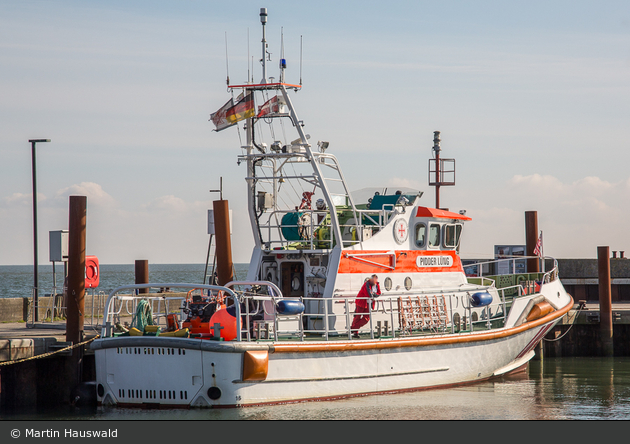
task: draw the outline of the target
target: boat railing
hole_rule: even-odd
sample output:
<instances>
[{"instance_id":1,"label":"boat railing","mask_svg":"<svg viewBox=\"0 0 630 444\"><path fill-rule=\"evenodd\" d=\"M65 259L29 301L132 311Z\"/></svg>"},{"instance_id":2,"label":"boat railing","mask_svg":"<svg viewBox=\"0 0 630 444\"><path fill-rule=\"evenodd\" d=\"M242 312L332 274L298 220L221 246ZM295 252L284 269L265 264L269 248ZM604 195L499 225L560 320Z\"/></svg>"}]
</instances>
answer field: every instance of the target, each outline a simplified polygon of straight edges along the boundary
<instances>
[{"instance_id":1,"label":"boat railing","mask_svg":"<svg viewBox=\"0 0 630 444\"><path fill-rule=\"evenodd\" d=\"M138 284L119 287L110 293L107 300L101 335L106 338L112 336L114 319L122 313L134 314L139 300L144 299L151 302L156 323L172 311L169 302L175 300L180 302L187 297L169 297L159 293L134 293L141 288L177 288L196 289L214 294L221 292L234 302L236 318L241 317L243 323L237 323L236 341L293 340L303 341L311 339L352 339L354 332L375 339L463 333L500 328L505 324L511 300L507 294L511 289L515 289L520 297L528 294L522 285L496 289L499 297L487 306L475 307L471 304L471 296L474 292L496 290L493 286L478 286L408 292L390 292L375 298L359 298L352 292L336 292L332 298L312 297L283 297L281 291L275 284L265 281L233 281L224 286L192 284ZM281 313L278 309L278 303L282 300L294 300L303 303L303 310L296 313ZM351 329L355 315L368 315L368 323L357 331ZM357 300L366 300L369 312L363 313L356 308ZM118 294L126 290L133 290L134 294ZM261 335L261 327L268 333ZM184 303L175 308L181 309Z\"/></svg>"},{"instance_id":2,"label":"boat railing","mask_svg":"<svg viewBox=\"0 0 630 444\"><path fill-rule=\"evenodd\" d=\"M277 304L282 297L275 295L252 294L240 299L245 302L242 308L243 323L247 326L242 333L245 341L291 339L303 341L313 337L328 340L332 337L351 339L355 331L351 327L355 315L368 315L368 329L363 328L356 331L362 334L369 334L370 339L437 334L473 332L473 330L498 328L503 325L507 316L506 299L504 293L499 301L484 307L473 307L470 302L470 294L474 291L485 291L481 288L464 292L430 292L409 294L401 292L391 293L374 298L358 298L354 295L336 295L332 298L310 297L283 298L297 300L304 304L304 312L287 315L278 312ZM260 330L255 327L255 322L273 326L265 338L261 338ZM368 313L357 312L356 305L357 300L366 300L368 307ZM291 320L295 321L291 327L282 329L282 325ZM405 324L404 317L409 316L415 318ZM342 310L334 309L341 304ZM376 304L372 310L372 301Z\"/></svg>"},{"instance_id":3,"label":"boat railing","mask_svg":"<svg viewBox=\"0 0 630 444\"><path fill-rule=\"evenodd\" d=\"M265 213L268 217L267 222L259 222L261 233L265 233L267 237L263 241L267 249L282 248L307 248L311 250L320 249L331 249L337 244L329 217L330 210L304 209L292 210L276 210ZM336 209L337 212L346 211L354 215L339 225L342 235L342 244L345 248L367 239L387 225L393 216L398 213L394 205L386 206L381 210L349 209ZM287 214L297 213L305 223L282 223L282 218ZM294 230L295 239L288 239L283 235L283 230Z\"/></svg>"},{"instance_id":4,"label":"boat railing","mask_svg":"<svg viewBox=\"0 0 630 444\"><path fill-rule=\"evenodd\" d=\"M197 289L203 291L222 292L224 296L233 301L235 306L235 315L237 319L241 316L239 298L236 293L232 289L225 286L185 283L149 283L147 284L136 284L120 286L109 293L105 306L103 322L101 329L101 337L107 337L111 336L114 326L115 318L120 316L124 307L126 314L134 316L137 305L137 301L144 299L151 303L152 310L156 319L167 316L170 311L169 302L173 300L181 301L187 299L181 296L175 297L168 297L161 293L139 293L138 290L142 289L183 288L191 290ZM236 340L241 341L241 325L237 322L237 333ZM132 290L134 294L117 294L126 290ZM161 304L165 304L163 310ZM128 304L131 303L131 310ZM157 303L157 308L153 305Z\"/></svg>"},{"instance_id":5,"label":"boat railing","mask_svg":"<svg viewBox=\"0 0 630 444\"><path fill-rule=\"evenodd\" d=\"M558 262L554 257L546 256L542 257L536 256L517 256L511 255L513 256L486 261L475 262L471 264L464 265L465 268L472 267L477 267L477 276L471 276L474 277L483 277L483 265L492 265L507 262L512 263L512 273L505 273L512 275L525 274L516 272L516 260L535 259L540 260L542 267L542 272L547 283L558 278ZM545 273L545 260L553 260L553 266L551 270Z\"/></svg>"}]
</instances>

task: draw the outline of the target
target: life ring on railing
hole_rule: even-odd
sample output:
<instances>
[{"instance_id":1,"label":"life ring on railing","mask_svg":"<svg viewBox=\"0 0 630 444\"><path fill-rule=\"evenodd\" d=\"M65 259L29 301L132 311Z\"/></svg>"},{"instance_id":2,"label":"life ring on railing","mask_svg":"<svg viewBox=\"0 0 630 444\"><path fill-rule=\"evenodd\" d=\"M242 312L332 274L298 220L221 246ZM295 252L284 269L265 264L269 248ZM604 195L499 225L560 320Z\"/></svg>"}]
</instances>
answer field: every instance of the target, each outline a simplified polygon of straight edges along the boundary
<instances>
[{"instance_id":1,"label":"life ring on railing","mask_svg":"<svg viewBox=\"0 0 630 444\"><path fill-rule=\"evenodd\" d=\"M85 288L95 288L99 286L100 277L99 262L97 256L86 256Z\"/></svg>"}]
</instances>

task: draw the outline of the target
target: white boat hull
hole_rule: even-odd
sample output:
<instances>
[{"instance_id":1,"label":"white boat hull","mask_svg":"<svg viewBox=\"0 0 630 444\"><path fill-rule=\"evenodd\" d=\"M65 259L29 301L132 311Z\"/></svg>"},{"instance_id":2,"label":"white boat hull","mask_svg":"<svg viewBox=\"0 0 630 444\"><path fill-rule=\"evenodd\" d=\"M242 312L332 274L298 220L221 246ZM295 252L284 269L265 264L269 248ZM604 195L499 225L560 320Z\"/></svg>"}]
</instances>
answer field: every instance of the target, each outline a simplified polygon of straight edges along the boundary
<instances>
[{"instance_id":1,"label":"white boat hull","mask_svg":"<svg viewBox=\"0 0 630 444\"><path fill-rule=\"evenodd\" d=\"M359 395L414 390L477 382L522 367L533 355L530 351L558 320L554 320L505 337L435 345L403 346L405 339L385 339L362 344L369 349L354 350L362 341L334 341L335 350L302 351L305 344L312 348L329 346L332 342L284 343L275 345L290 350L292 346L301 351L276 351L271 343L226 343L193 339L142 337L109 338L95 343L95 349L99 391L99 400L102 404L195 407L227 407L338 398ZM266 379L259 381L242 381L244 352L267 350L268 368ZM469 333L455 336L462 338L480 335ZM388 342L395 347L383 349Z\"/></svg>"}]
</instances>

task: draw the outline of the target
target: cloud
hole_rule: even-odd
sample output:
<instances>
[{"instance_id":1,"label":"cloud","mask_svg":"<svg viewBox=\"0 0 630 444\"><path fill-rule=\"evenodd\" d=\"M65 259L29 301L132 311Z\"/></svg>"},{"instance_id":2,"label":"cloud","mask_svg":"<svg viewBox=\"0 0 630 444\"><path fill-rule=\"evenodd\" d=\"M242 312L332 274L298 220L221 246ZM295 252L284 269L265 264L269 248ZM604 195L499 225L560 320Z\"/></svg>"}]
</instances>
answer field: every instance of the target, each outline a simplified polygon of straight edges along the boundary
<instances>
[{"instance_id":1,"label":"cloud","mask_svg":"<svg viewBox=\"0 0 630 444\"><path fill-rule=\"evenodd\" d=\"M178 197L171 195L166 195L153 200L147 204L142 205L141 208L146 211L179 212L186 212L190 209L190 204L186 202L182 199Z\"/></svg>"},{"instance_id":2,"label":"cloud","mask_svg":"<svg viewBox=\"0 0 630 444\"><path fill-rule=\"evenodd\" d=\"M524 212L530 210L537 211L539 230L544 231L545 253L556 257L595 257L597 245L609 245L613 249L630 250L630 239L627 233L627 222L630 218L630 180L611 182L595 176L589 176L570 182L565 182L552 175L533 174L529 175L515 175L502 186L495 187L490 199L487 194L480 196L468 195L475 204L468 206L468 213L474 220L468 224L461 254L469 257L492 254L492 246L498 244L524 244Z\"/></svg>"},{"instance_id":3,"label":"cloud","mask_svg":"<svg viewBox=\"0 0 630 444\"><path fill-rule=\"evenodd\" d=\"M79 184L75 184L60 190L56 193L56 201L66 203L70 195L86 195L88 200L88 205L93 206L109 207L114 206L116 202L113 197L103 190L102 186L93 182L82 182Z\"/></svg>"},{"instance_id":4,"label":"cloud","mask_svg":"<svg viewBox=\"0 0 630 444\"><path fill-rule=\"evenodd\" d=\"M6 207L28 206L32 205L32 193L20 193L18 192L13 194L2 199ZM43 193L37 193L38 198L38 202L44 202L47 198Z\"/></svg>"}]
</instances>

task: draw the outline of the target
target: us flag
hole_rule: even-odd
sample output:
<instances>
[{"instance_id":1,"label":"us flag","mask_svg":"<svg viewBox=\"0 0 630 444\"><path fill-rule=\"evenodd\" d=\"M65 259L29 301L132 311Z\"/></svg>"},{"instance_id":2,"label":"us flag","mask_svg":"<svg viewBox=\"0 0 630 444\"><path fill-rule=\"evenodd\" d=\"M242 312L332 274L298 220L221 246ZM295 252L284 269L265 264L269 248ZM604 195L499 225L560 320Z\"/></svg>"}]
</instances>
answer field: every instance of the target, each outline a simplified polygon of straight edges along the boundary
<instances>
[{"instance_id":1,"label":"us flag","mask_svg":"<svg viewBox=\"0 0 630 444\"><path fill-rule=\"evenodd\" d=\"M534 254L540 257L544 256L543 255L542 250L543 252L542 243L542 231L541 231L535 247L533 251Z\"/></svg>"}]
</instances>

